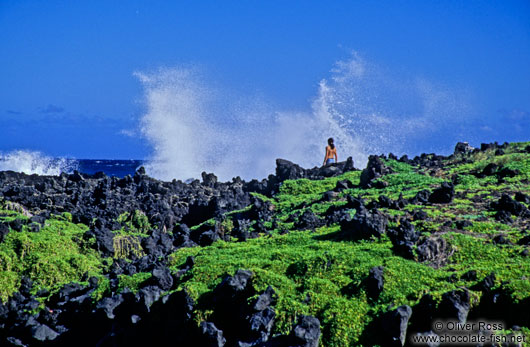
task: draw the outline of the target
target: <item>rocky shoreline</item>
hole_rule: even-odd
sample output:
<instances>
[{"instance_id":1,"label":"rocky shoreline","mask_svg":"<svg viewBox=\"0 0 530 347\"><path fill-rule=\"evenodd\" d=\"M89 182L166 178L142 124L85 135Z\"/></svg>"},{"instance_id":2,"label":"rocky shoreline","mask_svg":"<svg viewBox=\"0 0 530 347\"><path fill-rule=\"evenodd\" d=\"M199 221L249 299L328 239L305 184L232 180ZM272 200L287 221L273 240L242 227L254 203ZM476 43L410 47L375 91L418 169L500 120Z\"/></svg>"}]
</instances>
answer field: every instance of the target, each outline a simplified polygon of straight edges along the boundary
<instances>
[{"instance_id":1,"label":"rocky shoreline","mask_svg":"<svg viewBox=\"0 0 530 347\"><path fill-rule=\"evenodd\" d=\"M117 258L107 276L114 280L122 273L153 272L152 283L135 294L125 291L94 304L90 296L97 287L97 278L89 278L87 288L76 284L67 285L51 298L44 309L34 316L27 313L40 305L30 293L33 281L24 277L19 291L4 305L0 305L0 336L8 345L21 346L47 344L70 346L75 345L130 345L143 339L145 344L168 345L174 344L191 345L223 345L226 339L214 323L205 322L198 328L192 324L191 315L194 303L185 292L178 292L160 299L162 292L173 288L173 277L181 277L194 264L191 258L188 267L172 275L167 267L167 255L181 247L206 246L221 238L229 241L231 235L244 239L257 236L257 232L248 233L243 226L232 235L217 230L189 229L186 224L195 225L212 218L221 218L224 213L253 206L246 218L258 218L271 214L270 206L251 196L252 192L272 196L284 180L301 178L318 179L335 176L354 169L350 158L344 162L308 170L286 160L278 159L276 173L261 181L245 182L238 177L231 182L220 183L215 175L202 173L202 181L196 180L188 184L179 181L163 182L147 176L143 168L139 169L133 177L116 178L100 173L88 175L77 172L55 176L28 175L9 171L0 172L0 199L7 202L5 207L22 213L30 218L24 220L18 219L0 225L0 242L7 233L21 231L25 226L38 233L43 223L53 215L69 213L74 223L81 223L91 226L83 237L96 239L96 250L104 257L115 256L114 230L120 229L124 223L118 222L119 216L132 211L142 211L152 228L141 242L145 255L130 262ZM244 337L256 345L258 341L267 342L275 313L270 309L272 288L261 295L254 307L247 307L246 300L254 294L246 285L253 274L243 270L227 278L218 289L220 298L214 305L228 307L217 324L226 330L231 328L220 322L229 318L239 322L232 325L232 333L225 331L225 335L234 341ZM275 338L269 345L305 344L305 340L318 342L321 326L316 318L302 316L290 335ZM230 307L240 307L239 314L235 316Z\"/></svg>"},{"instance_id":2,"label":"rocky shoreline","mask_svg":"<svg viewBox=\"0 0 530 347\"><path fill-rule=\"evenodd\" d=\"M197 302L184 290L175 291L193 267L196 260L190 256L177 272L169 270L169 256L179 248L211 246L215 241L238 242L271 235L272 230L280 229L275 213L276 206L267 199L276 195L284 181L300 179L319 180L342 175L355 170L352 159L321 168L306 169L283 159L277 159L276 173L263 180L246 182L238 178L226 183L219 182L214 174L202 173L202 179L187 184L180 181L162 182L147 176L141 167L135 175L122 178L109 177L102 173L87 175L78 172L56 176L27 175L8 171L0 173L0 198L3 210L13 211L27 218L4 219L0 224L0 243L11 233L26 231L39 233L49 219L59 214L72 222L89 226L82 239L93 240L92 245L102 258L114 258L104 275L109 281L109 294L95 303L93 299L101 280L95 277L82 278L83 283L70 283L51 295L46 290L34 291L31 276L22 274L18 291L0 306L0 346L124 346L128 345L185 346L318 346L323 324L316 316L299 315L288 334L274 333L276 293L272 286L258 293L253 286L254 273L243 268L226 275L208 296ZM443 206L460 197L454 186L459 183L459 176L455 175L435 188L421 190L411 197L394 199L383 195L369 201L358 196L346 195L344 203L331 206L320 215L309 209L289 216L295 230L315 229L324 226L340 225L340 229L334 237L339 240L357 241L390 238L393 254L438 268L445 266L455 250L444 238L416 230L412 222L429 220L427 214L420 208L409 214L407 206ZM471 288L461 288L446 292L439 301L426 292L415 306L400 305L373 319L364 332L364 339L375 344L403 346L413 334L435 334L431 325L434 318L460 321L484 319L505 321L507 328L530 327L530 297L516 302L505 285L496 286L493 272ZM457 158L462 165L474 154L489 151L502 156L509 145L485 144L478 150L460 142L450 157L423 154L414 158L389 156L370 156L367 166L361 173L358 186L347 180L338 181L335 187L322 195L322 201L336 202L340 194L349 189L383 189L387 183L381 178L395 171L384 162L389 159L422 169L434 178L444 167L444 162ZM528 227L530 196L516 191L499 195L488 208L495 212L495 219L524 229ZM385 287L385 266L372 267L360 286L370 300L376 301ZM515 170L496 165L475 173L477 177L494 177L499 180L519 175ZM152 273L137 291L119 287L119 276ZM131 227L139 235L118 237L115 231ZM195 313L198 306L213 312L205 321ZM475 303L469 289L483 293L479 303ZM530 237L525 233L519 242L524 245L530 244ZM387 214L383 209L404 212L404 216ZM229 213L233 227L224 225ZM466 275L477 280L477 274L471 271ZM498 238L495 242L501 244L509 242ZM456 225L456 229L463 230L466 225ZM529 145L521 153L530 153ZM303 203L297 208L310 206Z\"/></svg>"}]
</instances>

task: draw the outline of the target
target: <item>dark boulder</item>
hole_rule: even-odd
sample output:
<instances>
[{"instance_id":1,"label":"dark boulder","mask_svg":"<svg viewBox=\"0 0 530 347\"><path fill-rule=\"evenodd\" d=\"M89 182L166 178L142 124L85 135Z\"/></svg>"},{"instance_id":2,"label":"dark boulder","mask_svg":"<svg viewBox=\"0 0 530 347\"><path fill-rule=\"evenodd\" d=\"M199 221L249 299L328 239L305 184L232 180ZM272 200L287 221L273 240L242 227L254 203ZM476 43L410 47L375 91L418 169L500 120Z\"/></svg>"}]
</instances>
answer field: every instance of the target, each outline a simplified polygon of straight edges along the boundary
<instances>
[{"instance_id":1,"label":"dark boulder","mask_svg":"<svg viewBox=\"0 0 530 347\"><path fill-rule=\"evenodd\" d=\"M486 151L492 149L496 149L498 147L498 143L497 142L493 143L481 143L480 151Z\"/></svg>"},{"instance_id":2,"label":"dark boulder","mask_svg":"<svg viewBox=\"0 0 530 347\"><path fill-rule=\"evenodd\" d=\"M233 276L228 276L222 280L220 284L215 288L213 292L214 304L226 304L230 307L234 302L238 302L244 300L252 295L253 291L252 287L250 283L253 273L247 270L237 270Z\"/></svg>"},{"instance_id":3,"label":"dark boulder","mask_svg":"<svg viewBox=\"0 0 530 347\"><path fill-rule=\"evenodd\" d=\"M331 205L325 213L325 216L327 225L329 225L341 222L343 220L351 220L351 217L348 209L346 209L342 206Z\"/></svg>"},{"instance_id":4,"label":"dark boulder","mask_svg":"<svg viewBox=\"0 0 530 347\"><path fill-rule=\"evenodd\" d=\"M354 162L352 156L348 157L346 161L345 160L344 165L342 168L342 173L349 172L347 171L352 171L356 170L354 166Z\"/></svg>"},{"instance_id":5,"label":"dark boulder","mask_svg":"<svg viewBox=\"0 0 530 347\"><path fill-rule=\"evenodd\" d=\"M500 212L504 211L516 216L530 217L530 212L527 207L520 202L512 199L508 194L503 194L500 199L496 202L491 203L491 208Z\"/></svg>"},{"instance_id":6,"label":"dark boulder","mask_svg":"<svg viewBox=\"0 0 530 347\"><path fill-rule=\"evenodd\" d=\"M9 232L10 230L8 225L4 223L0 223L0 243L3 242L3 241L5 237Z\"/></svg>"},{"instance_id":7,"label":"dark boulder","mask_svg":"<svg viewBox=\"0 0 530 347\"><path fill-rule=\"evenodd\" d=\"M364 208L359 208L356 214L351 220L345 219L341 221L341 232L344 236L355 240L368 239L372 237L380 238L385 233L388 221L387 217L377 210L371 210L369 211Z\"/></svg>"},{"instance_id":8,"label":"dark boulder","mask_svg":"<svg viewBox=\"0 0 530 347\"><path fill-rule=\"evenodd\" d=\"M413 225L407 220L402 220L400 224L397 228L391 229L388 233L393 246L394 251L398 254L402 256L410 259L414 258L414 254L413 250L415 245L419 239L420 233L416 231Z\"/></svg>"},{"instance_id":9,"label":"dark boulder","mask_svg":"<svg viewBox=\"0 0 530 347\"><path fill-rule=\"evenodd\" d=\"M510 213L504 210L501 210L496 213L494 217L495 217L496 220L501 222L505 224L510 224L514 222L512 218Z\"/></svg>"},{"instance_id":10,"label":"dark boulder","mask_svg":"<svg viewBox=\"0 0 530 347\"><path fill-rule=\"evenodd\" d=\"M409 203L411 204L420 205L428 203L430 199L431 193L429 190L422 190L418 192L413 198L409 199Z\"/></svg>"},{"instance_id":11,"label":"dark boulder","mask_svg":"<svg viewBox=\"0 0 530 347\"><path fill-rule=\"evenodd\" d=\"M106 257L110 257L114 256L114 245L113 241L114 235L110 230L106 229L94 229L86 232L83 237L86 241L91 238L95 238L95 248L100 252L102 256Z\"/></svg>"},{"instance_id":12,"label":"dark boulder","mask_svg":"<svg viewBox=\"0 0 530 347\"><path fill-rule=\"evenodd\" d=\"M25 220L17 218L7 223L12 230L19 232L23 230L23 228L27 223Z\"/></svg>"},{"instance_id":13,"label":"dark boulder","mask_svg":"<svg viewBox=\"0 0 530 347\"><path fill-rule=\"evenodd\" d=\"M388 208L397 209L397 206L394 201L385 195L380 195L378 199L379 206L383 208Z\"/></svg>"},{"instance_id":14,"label":"dark boulder","mask_svg":"<svg viewBox=\"0 0 530 347\"><path fill-rule=\"evenodd\" d=\"M219 235L212 230L210 230L200 234L198 242L200 246L208 246L212 244L216 241L219 240Z\"/></svg>"},{"instance_id":15,"label":"dark boulder","mask_svg":"<svg viewBox=\"0 0 530 347\"><path fill-rule=\"evenodd\" d=\"M274 310L268 307L263 310L257 312L251 315L247 320L248 324L248 332L247 336L244 340L248 341L251 340L253 345L257 342L266 342L269 338L275 319L276 314L275 314Z\"/></svg>"},{"instance_id":16,"label":"dark boulder","mask_svg":"<svg viewBox=\"0 0 530 347\"><path fill-rule=\"evenodd\" d=\"M31 335L35 340L40 341L52 341L56 339L59 335L58 333L46 325L37 323L37 324L31 327Z\"/></svg>"},{"instance_id":17,"label":"dark boulder","mask_svg":"<svg viewBox=\"0 0 530 347\"><path fill-rule=\"evenodd\" d=\"M161 295L161 289L157 286L150 285L140 289L137 294L136 297L141 306L141 309L145 312L150 312L151 306L157 301L158 301Z\"/></svg>"},{"instance_id":18,"label":"dark boulder","mask_svg":"<svg viewBox=\"0 0 530 347\"><path fill-rule=\"evenodd\" d=\"M339 180L341 181L337 181L334 191L338 191L337 192L341 191L345 189L350 189L354 187L353 183L349 180Z\"/></svg>"},{"instance_id":19,"label":"dark boulder","mask_svg":"<svg viewBox=\"0 0 530 347\"><path fill-rule=\"evenodd\" d=\"M434 317L438 318L437 308L437 304L432 295L428 294L424 294L420 299L418 303L411 309L413 313L410 320L410 331L415 332L425 332L431 330L434 322Z\"/></svg>"},{"instance_id":20,"label":"dark boulder","mask_svg":"<svg viewBox=\"0 0 530 347\"><path fill-rule=\"evenodd\" d=\"M33 282L30 278L26 276L22 276L20 282L19 292L24 295L27 296L31 295L30 294L30 292L33 287Z\"/></svg>"},{"instance_id":21,"label":"dark boulder","mask_svg":"<svg viewBox=\"0 0 530 347\"><path fill-rule=\"evenodd\" d=\"M383 334L382 338L384 346L402 346L405 344L408 322L412 314L412 310L408 305L403 305L394 310L388 312L383 315L381 319L382 332Z\"/></svg>"},{"instance_id":22,"label":"dark boulder","mask_svg":"<svg viewBox=\"0 0 530 347\"><path fill-rule=\"evenodd\" d=\"M467 220L459 220L455 222L455 224L456 228L462 230L466 228L474 226L473 225L473 223L471 221Z\"/></svg>"},{"instance_id":23,"label":"dark boulder","mask_svg":"<svg viewBox=\"0 0 530 347\"><path fill-rule=\"evenodd\" d=\"M384 164L379 156L370 155L368 159L368 163L366 168L362 171L360 179L360 187L368 187L372 181L384 175L392 172L392 170Z\"/></svg>"},{"instance_id":24,"label":"dark boulder","mask_svg":"<svg viewBox=\"0 0 530 347\"><path fill-rule=\"evenodd\" d=\"M152 272L152 276L149 281L152 285L156 285L157 286L161 289L165 291L167 291L171 289L173 285L173 278L170 271L167 267L161 266L154 268Z\"/></svg>"},{"instance_id":25,"label":"dark boulder","mask_svg":"<svg viewBox=\"0 0 530 347\"><path fill-rule=\"evenodd\" d=\"M324 167L320 168L318 172L318 176L327 177L332 177L341 174L342 172L341 168L336 165L338 164L331 164L329 165L325 165Z\"/></svg>"},{"instance_id":26,"label":"dark boulder","mask_svg":"<svg viewBox=\"0 0 530 347\"><path fill-rule=\"evenodd\" d=\"M266 201L259 198L252 196L251 201L252 205L250 210L248 213L248 218L252 220L257 220L270 221L274 215L275 207L270 201Z\"/></svg>"},{"instance_id":27,"label":"dark boulder","mask_svg":"<svg viewBox=\"0 0 530 347\"><path fill-rule=\"evenodd\" d=\"M496 280L496 276L494 272L492 272L481 281L471 288L471 289L475 290L479 290L485 293L487 293L491 292L495 285Z\"/></svg>"},{"instance_id":28,"label":"dark boulder","mask_svg":"<svg viewBox=\"0 0 530 347\"><path fill-rule=\"evenodd\" d=\"M454 152L455 156L457 154L467 154L473 151L474 147L470 146L468 142L458 142L455 147Z\"/></svg>"},{"instance_id":29,"label":"dark boulder","mask_svg":"<svg viewBox=\"0 0 530 347\"><path fill-rule=\"evenodd\" d=\"M430 238L425 238L418 243L416 251L418 261L423 262L428 262L437 267L442 266L446 264L449 258L453 254L453 250L451 246L444 238L438 237L428 237Z\"/></svg>"},{"instance_id":30,"label":"dark boulder","mask_svg":"<svg viewBox=\"0 0 530 347\"><path fill-rule=\"evenodd\" d=\"M96 313L102 313L105 317L109 319L113 319L115 318L114 311L119 305L123 303L123 299L122 295L118 294L111 297L106 297L104 298L96 304Z\"/></svg>"},{"instance_id":31,"label":"dark boulder","mask_svg":"<svg viewBox=\"0 0 530 347\"><path fill-rule=\"evenodd\" d=\"M469 281L473 281L477 280L477 271L475 270L469 270L468 272L464 273L461 277L462 280Z\"/></svg>"},{"instance_id":32,"label":"dark boulder","mask_svg":"<svg viewBox=\"0 0 530 347\"><path fill-rule=\"evenodd\" d=\"M274 290L271 286L268 286L266 290L257 298L253 306L253 309L257 311L261 311L269 307L270 306L275 304L277 297L277 296Z\"/></svg>"},{"instance_id":33,"label":"dark boulder","mask_svg":"<svg viewBox=\"0 0 530 347\"><path fill-rule=\"evenodd\" d=\"M223 336L223 332L216 327L214 323L208 322L201 322L200 327L201 337L198 345L206 347L222 347L226 344L226 340Z\"/></svg>"},{"instance_id":34,"label":"dark boulder","mask_svg":"<svg viewBox=\"0 0 530 347\"><path fill-rule=\"evenodd\" d=\"M451 320L455 320L461 323L465 323L470 309L470 298L468 290L464 289L465 290L454 290L443 294L442 299L438 306L438 313L441 318Z\"/></svg>"},{"instance_id":35,"label":"dark boulder","mask_svg":"<svg viewBox=\"0 0 530 347\"><path fill-rule=\"evenodd\" d=\"M489 176L495 175L496 174L499 167L498 165L494 163L489 163L491 164L486 165L482 171L480 177Z\"/></svg>"},{"instance_id":36,"label":"dark boulder","mask_svg":"<svg viewBox=\"0 0 530 347\"><path fill-rule=\"evenodd\" d=\"M429 198L429 202L434 203L449 203L453 200L454 194L454 187L453 183L445 182L440 185L442 186L433 191Z\"/></svg>"},{"instance_id":37,"label":"dark boulder","mask_svg":"<svg viewBox=\"0 0 530 347\"><path fill-rule=\"evenodd\" d=\"M421 220L426 220L429 218L427 213L426 211L417 209L418 210L414 210L412 214L412 217L414 221Z\"/></svg>"},{"instance_id":38,"label":"dark boulder","mask_svg":"<svg viewBox=\"0 0 530 347\"><path fill-rule=\"evenodd\" d=\"M521 192L516 192L514 199L519 202L526 203L526 204L530 204L530 196L527 195Z\"/></svg>"},{"instance_id":39,"label":"dark boulder","mask_svg":"<svg viewBox=\"0 0 530 347\"><path fill-rule=\"evenodd\" d=\"M216 176L212 173L201 172L202 180L202 184L208 187L213 188L217 182L218 180Z\"/></svg>"},{"instance_id":40,"label":"dark boulder","mask_svg":"<svg viewBox=\"0 0 530 347\"><path fill-rule=\"evenodd\" d=\"M384 280L383 273L384 269L381 265L370 269L368 277L365 280L365 284L366 292L367 296L373 300L377 299L383 290L384 284Z\"/></svg>"},{"instance_id":41,"label":"dark boulder","mask_svg":"<svg viewBox=\"0 0 530 347\"><path fill-rule=\"evenodd\" d=\"M500 235L496 235L492 240L492 244L493 243L497 245L509 245L513 243L507 239L505 235L501 234L498 234Z\"/></svg>"},{"instance_id":42,"label":"dark boulder","mask_svg":"<svg viewBox=\"0 0 530 347\"><path fill-rule=\"evenodd\" d=\"M291 333L295 346L314 347L318 347L319 340L321 332L320 329L320 321L315 317L303 315L299 317L298 322L295 326Z\"/></svg>"},{"instance_id":43,"label":"dark boulder","mask_svg":"<svg viewBox=\"0 0 530 347\"><path fill-rule=\"evenodd\" d=\"M276 177L281 181L291 179L295 179L304 178L306 175L305 169L304 169L298 165L291 162L287 160L281 159L276 159Z\"/></svg>"},{"instance_id":44,"label":"dark boulder","mask_svg":"<svg viewBox=\"0 0 530 347\"><path fill-rule=\"evenodd\" d=\"M310 209L307 209L298 219L294 226L297 230L315 229L323 225L324 225L325 222L314 214Z\"/></svg>"},{"instance_id":45,"label":"dark boulder","mask_svg":"<svg viewBox=\"0 0 530 347\"><path fill-rule=\"evenodd\" d=\"M328 201L328 202L336 200L339 196L338 192L334 191L328 191L323 194L321 201Z\"/></svg>"},{"instance_id":46,"label":"dark boulder","mask_svg":"<svg viewBox=\"0 0 530 347\"><path fill-rule=\"evenodd\" d=\"M522 237L518 242L519 245L530 245L530 235L526 235Z\"/></svg>"},{"instance_id":47,"label":"dark boulder","mask_svg":"<svg viewBox=\"0 0 530 347\"><path fill-rule=\"evenodd\" d=\"M497 176L500 180L501 179L508 177L514 177L520 174L520 171L516 169L512 169L504 167L497 172Z\"/></svg>"}]
</instances>

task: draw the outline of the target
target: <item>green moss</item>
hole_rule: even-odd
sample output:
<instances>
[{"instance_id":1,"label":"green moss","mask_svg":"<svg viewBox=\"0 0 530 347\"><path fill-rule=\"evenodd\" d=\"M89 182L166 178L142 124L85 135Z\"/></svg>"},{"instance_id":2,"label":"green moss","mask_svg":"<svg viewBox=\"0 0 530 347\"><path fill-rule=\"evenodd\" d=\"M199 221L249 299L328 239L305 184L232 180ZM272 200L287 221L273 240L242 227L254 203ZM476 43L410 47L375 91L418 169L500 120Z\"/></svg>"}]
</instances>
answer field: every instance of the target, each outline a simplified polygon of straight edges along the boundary
<instances>
[{"instance_id":1,"label":"green moss","mask_svg":"<svg viewBox=\"0 0 530 347\"><path fill-rule=\"evenodd\" d=\"M385 160L385 165L386 165L391 168L394 172L401 173L409 173L414 171L414 168L409 164L397 161L392 159L387 159L389 160Z\"/></svg>"},{"instance_id":2,"label":"green moss","mask_svg":"<svg viewBox=\"0 0 530 347\"><path fill-rule=\"evenodd\" d=\"M9 232L0 246L0 300L5 301L19 288L21 275L27 276L34 281L35 290L42 288L46 288L52 291L56 290L65 284L74 281L80 281L84 275L97 275L102 274L103 268L99 254L91 248L90 242L83 239L83 235L88 228L83 225L77 225L67 221L62 217L47 220L40 232L30 232L25 229L20 232Z\"/></svg>"},{"instance_id":3,"label":"green moss","mask_svg":"<svg viewBox=\"0 0 530 347\"><path fill-rule=\"evenodd\" d=\"M130 289L132 292L136 293L140 288L140 286L150 278L152 277L152 273L146 272L142 272L132 275L122 275L124 274L118 276L119 281L118 288L118 292L120 292L126 288Z\"/></svg>"},{"instance_id":4,"label":"green moss","mask_svg":"<svg viewBox=\"0 0 530 347\"><path fill-rule=\"evenodd\" d=\"M475 233L494 234L499 232L508 231L513 231L513 228L505 224L496 222L488 221L474 221L472 226L464 228Z\"/></svg>"},{"instance_id":5,"label":"green moss","mask_svg":"<svg viewBox=\"0 0 530 347\"><path fill-rule=\"evenodd\" d=\"M139 258L145 255L139 239L137 236L129 235L117 235L113 237L114 258L119 259L126 259Z\"/></svg>"},{"instance_id":6,"label":"green moss","mask_svg":"<svg viewBox=\"0 0 530 347\"><path fill-rule=\"evenodd\" d=\"M196 299L212 291L224 275L232 274L238 269L249 269L256 275L253 282L256 290L261 291L271 284L280 296L276 309L278 319L275 327L277 332L287 333L298 314L310 314L318 316L326 326L322 341L325 346L340 346L356 344L365 326L371 320L366 314L382 311L390 304L413 304L423 292L441 293L455 287L450 283L442 280L449 275L444 271L435 270L425 265L393 255L391 243L387 240L376 242L340 242L333 239L338 227L319 229L316 233L309 231L292 232L286 235L280 235L270 238L253 239L243 243L230 243L219 241L212 246L189 249L181 249L172 255L171 264L175 268L183 264L188 256L194 255L196 263L189 273L190 279L180 284L180 288L186 288ZM364 293L364 288L357 288L372 266L385 265L385 292L377 303L371 304ZM206 308L200 314L204 315Z\"/></svg>"},{"instance_id":7,"label":"green moss","mask_svg":"<svg viewBox=\"0 0 530 347\"><path fill-rule=\"evenodd\" d=\"M472 269L476 270L479 274L479 278L487 275L492 272L495 272L499 283L503 281L507 281L509 286L514 290L512 294L514 298L521 299L530 296L530 289L525 278L530 272L530 259L521 255L522 246L499 247L492 243L488 240L467 235L455 233L449 233L445 235L456 248L456 252L452 257L450 266L459 271L465 272Z\"/></svg>"},{"instance_id":8,"label":"green moss","mask_svg":"<svg viewBox=\"0 0 530 347\"><path fill-rule=\"evenodd\" d=\"M110 295L111 290L110 285L110 281L107 277L103 277L99 279L98 285L97 287L91 295L94 302L96 302L100 300L106 296Z\"/></svg>"},{"instance_id":9,"label":"green moss","mask_svg":"<svg viewBox=\"0 0 530 347\"><path fill-rule=\"evenodd\" d=\"M414 172L402 172L400 173L389 174L384 176L379 180L386 182L389 186L383 190L387 192L401 192L404 190L411 190L415 188L422 188L417 191L432 186L438 185L444 181L439 178L421 174Z\"/></svg>"},{"instance_id":10,"label":"green moss","mask_svg":"<svg viewBox=\"0 0 530 347\"><path fill-rule=\"evenodd\" d=\"M116 234L121 235L125 235L141 237L147 237L149 236L148 232L152 229L147 216L140 210L135 210L132 212L125 212L118 217L117 221L123 225L121 229L113 231Z\"/></svg>"}]
</instances>

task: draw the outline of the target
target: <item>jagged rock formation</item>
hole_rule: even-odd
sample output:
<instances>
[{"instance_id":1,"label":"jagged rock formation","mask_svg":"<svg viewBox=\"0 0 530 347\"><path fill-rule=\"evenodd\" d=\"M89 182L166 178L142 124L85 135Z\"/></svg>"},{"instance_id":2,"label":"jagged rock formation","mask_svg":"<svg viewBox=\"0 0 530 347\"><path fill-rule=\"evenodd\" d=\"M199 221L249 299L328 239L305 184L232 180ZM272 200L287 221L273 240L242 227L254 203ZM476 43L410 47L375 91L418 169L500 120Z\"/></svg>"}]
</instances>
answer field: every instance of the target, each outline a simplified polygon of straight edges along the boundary
<instances>
[{"instance_id":1,"label":"jagged rock formation","mask_svg":"<svg viewBox=\"0 0 530 347\"><path fill-rule=\"evenodd\" d=\"M0 305L0 346L124 346L128 345L187 346L319 346L341 335L345 342L405 346L413 336L437 336L431 325L437 318L462 322L480 318L505 322L510 330L529 327L530 295L525 296L526 276L505 280L506 272L518 274L516 264L509 264L511 270L495 274L483 264L461 270L454 259L480 258L481 254L458 254L472 235L491 254L493 246L503 257L530 257L528 174L524 155L530 152L530 146L513 149L507 144L482 144L479 149L460 142L451 156L425 154L415 157L371 156L363 172L355 172L352 159L320 168L307 169L278 158L275 174L263 180L219 182L214 174L202 173L202 179L187 184L179 181L164 182L148 177L143 170L121 179L102 174L86 175L77 172L50 177L0 171L0 245L11 242L13 253L0 253L0 277L7 283L12 279L4 274L13 260L33 256L31 246L11 240L13 234L49 232L49 222L59 214L60 223L74 227L71 222L87 225L74 238L80 248L87 248L99 256L100 277L84 274L59 288L38 286L33 282L35 269L18 275L11 291ZM214 279L195 269L205 266L205 257L223 255L211 267L228 265ZM260 247L272 247L266 267L249 269L248 265L260 264ZM359 299L354 315L333 320L350 301ZM346 324L366 324L353 338ZM242 267L237 255L240 250L250 252ZM185 286L191 281L202 290L198 295ZM304 246L286 255L284 245L296 247L298 242ZM436 296L431 295L435 281L444 282ZM228 245L253 244L253 248L236 250ZM517 165L501 156L517 153ZM407 276L426 280L416 288ZM484 159L484 165L472 165L475 154ZM302 196L286 196L286 186ZM501 188L483 192L494 181ZM370 319L356 321L354 316L364 315ZM185 256L174 262L176 251ZM468 187L480 187L467 196ZM285 303L295 299L292 311ZM406 291L396 296L396 287ZM76 264L77 257L64 262ZM458 169L467 163L470 169Z\"/></svg>"}]
</instances>

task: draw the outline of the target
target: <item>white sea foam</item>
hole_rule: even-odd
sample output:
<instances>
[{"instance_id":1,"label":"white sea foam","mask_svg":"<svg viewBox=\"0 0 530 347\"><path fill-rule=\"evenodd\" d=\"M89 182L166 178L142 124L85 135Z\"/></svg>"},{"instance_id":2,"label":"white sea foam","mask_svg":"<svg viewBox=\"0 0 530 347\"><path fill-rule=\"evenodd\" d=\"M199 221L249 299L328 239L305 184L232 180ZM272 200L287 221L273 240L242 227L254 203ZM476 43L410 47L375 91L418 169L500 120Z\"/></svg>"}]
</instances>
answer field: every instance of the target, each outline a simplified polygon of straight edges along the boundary
<instances>
[{"instance_id":1,"label":"white sea foam","mask_svg":"<svg viewBox=\"0 0 530 347\"><path fill-rule=\"evenodd\" d=\"M146 111L141 122L142 133L153 147L153 154L145 167L151 176L163 179L199 177L202 171L213 172L225 181L237 175L247 179L264 177L274 171L275 158L285 158L307 167L321 165L327 138L334 137L339 151L339 161L351 155L357 167L364 167L368 154L413 152L430 147L432 150L451 147L459 133L465 115L467 103L461 96L461 92L455 92L420 78L398 78L353 53L349 59L337 62L327 78L321 80L317 94L312 103L310 112L289 112L271 109L267 102L250 97L235 97L218 89L208 87L212 84L195 68L168 68L149 73L135 73L144 86Z\"/></svg>"},{"instance_id":2,"label":"white sea foam","mask_svg":"<svg viewBox=\"0 0 530 347\"><path fill-rule=\"evenodd\" d=\"M9 170L28 174L49 175L58 175L62 172L71 172L76 169L77 163L75 160L62 158L54 158L44 155L37 151L16 150L4 154L0 153L0 171L5 171Z\"/></svg>"}]
</instances>

